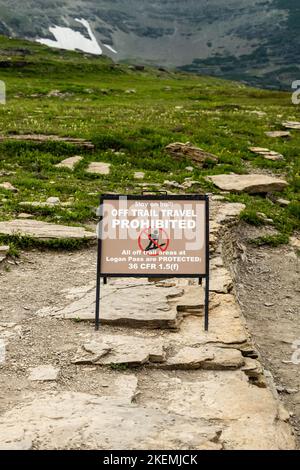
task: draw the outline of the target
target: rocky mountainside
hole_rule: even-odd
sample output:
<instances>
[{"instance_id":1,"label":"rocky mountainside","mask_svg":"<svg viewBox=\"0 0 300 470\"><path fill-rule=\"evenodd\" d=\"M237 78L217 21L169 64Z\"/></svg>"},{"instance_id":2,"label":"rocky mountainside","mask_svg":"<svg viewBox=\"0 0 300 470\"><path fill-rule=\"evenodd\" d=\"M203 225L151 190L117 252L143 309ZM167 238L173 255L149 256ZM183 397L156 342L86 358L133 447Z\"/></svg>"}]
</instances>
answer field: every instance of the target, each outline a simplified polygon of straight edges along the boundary
<instances>
[{"instance_id":1,"label":"rocky mountainside","mask_svg":"<svg viewBox=\"0 0 300 470\"><path fill-rule=\"evenodd\" d=\"M300 23L300 8L298 0L188 0L184 2L177 0L125 0L29 0L10 0L9 4L4 0L0 0L0 33L34 40L38 38L55 39L48 27L67 27L79 32L89 41L89 33L84 25L76 22L75 17L88 21L98 42L108 45L104 51L119 61L126 61L153 64L165 67L178 67L184 70L241 80L260 86L290 88L292 80L299 79L300 40L297 34ZM86 51L99 50L95 47ZM110 48L117 51L116 55Z\"/></svg>"}]
</instances>

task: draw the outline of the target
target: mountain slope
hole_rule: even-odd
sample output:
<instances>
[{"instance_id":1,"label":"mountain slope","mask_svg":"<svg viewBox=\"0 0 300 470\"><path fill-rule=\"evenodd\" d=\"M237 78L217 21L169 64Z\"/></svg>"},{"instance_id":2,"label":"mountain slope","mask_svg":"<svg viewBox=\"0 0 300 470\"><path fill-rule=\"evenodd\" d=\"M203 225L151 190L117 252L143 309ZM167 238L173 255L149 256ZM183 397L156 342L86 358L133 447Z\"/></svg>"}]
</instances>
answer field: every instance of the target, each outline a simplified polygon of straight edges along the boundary
<instances>
[{"instance_id":1,"label":"mountain slope","mask_svg":"<svg viewBox=\"0 0 300 470\"><path fill-rule=\"evenodd\" d=\"M292 81L299 78L300 51L300 39L298 33L300 22L300 7L297 0L188 0L184 2L177 0L154 0L150 3L146 0L81 0L10 0L9 6L5 0L0 0L0 33L8 35L33 39L42 38L54 39L48 28L52 26L67 26L87 36L86 29L74 19L83 18L89 21L98 41L114 48L118 53L116 57L117 61L132 61L158 65L166 67L179 67L185 70L243 80L256 85L282 87L290 87Z\"/></svg>"}]
</instances>

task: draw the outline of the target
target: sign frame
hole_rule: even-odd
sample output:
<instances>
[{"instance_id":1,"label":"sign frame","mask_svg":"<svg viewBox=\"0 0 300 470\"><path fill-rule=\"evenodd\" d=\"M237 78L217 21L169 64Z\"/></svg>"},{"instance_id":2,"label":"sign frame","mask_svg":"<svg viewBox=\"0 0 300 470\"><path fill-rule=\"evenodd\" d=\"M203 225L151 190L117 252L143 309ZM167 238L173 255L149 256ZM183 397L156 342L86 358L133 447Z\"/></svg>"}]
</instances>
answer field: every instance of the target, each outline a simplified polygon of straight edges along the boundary
<instances>
[{"instance_id":1,"label":"sign frame","mask_svg":"<svg viewBox=\"0 0 300 470\"><path fill-rule=\"evenodd\" d=\"M107 284L107 279L115 277L137 278L150 278L148 279L163 278L167 279L174 278L188 278L199 279L199 285L202 285L202 280L205 279L205 302L204 323L205 331L209 330L209 298L210 276L210 256L209 243L210 239L209 216L209 197L207 194L203 195L181 195L153 194L147 195L104 194L100 195L100 208L105 201L122 199L144 201L205 201L205 274L200 273L190 274L142 274L128 273L124 274L120 273L101 273L102 253L101 215L99 221L99 231L97 228L97 253L96 288L95 328L98 332L100 324L100 301L101 279L103 277L103 284Z\"/></svg>"}]
</instances>

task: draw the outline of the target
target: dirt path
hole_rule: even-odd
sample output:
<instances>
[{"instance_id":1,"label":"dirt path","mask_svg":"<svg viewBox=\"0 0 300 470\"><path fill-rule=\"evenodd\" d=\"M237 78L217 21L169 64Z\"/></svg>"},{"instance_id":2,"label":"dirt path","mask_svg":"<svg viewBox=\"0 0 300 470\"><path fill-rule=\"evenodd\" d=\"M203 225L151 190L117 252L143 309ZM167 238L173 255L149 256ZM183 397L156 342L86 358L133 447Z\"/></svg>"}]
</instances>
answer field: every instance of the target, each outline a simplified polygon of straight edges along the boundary
<instances>
[{"instance_id":1,"label":"dirt path","mask_svg":"<svg viewBox=\"0 0 300 470\"><path fill-rule=\"evenodd\" d=\"M95 247L73 253L33 252L23 253L19 265L6 264L1 270L0 340L5 344L5 359L0 366L0 448L19 449L270 449L293 449L294 443L288 415L272 391L272 383L263 372L232 291L232 281L221 257L221 236L224 232L224 224L231 223L242 209L241 205L215 203L212 208L211 240L212 260L211 305L210 332L203 331L203 290L196 282L170 280L151 284L146 280L111 280L102 290L107 308L101 311L107 322L96 334L93 324L95 268Z\"/></svg>"},{"instance_id":2,"label":"dirt path","mask_svg":"<svg viewBox=\"0 0 300 470\"><path fill-rule=\"evenodd\" d=\"M225 251L227 261L232 260L233 255L238 255L233 264L228 262L229 266L235 266L232 270L234 274L236 290L240 305L265 367L273 373L278 392L290 413L295 432L298 437L298 448L300 448L300 363L296 364L300 358L300 354L295 354L300 346L300 286L299 282L300 260L293 248L288 246L276 248L264 247L258 248L251 245L246 241L260 235L260 230L243 224L236 229L234 235L231 232Z\"/></svg>"}]
</instances>

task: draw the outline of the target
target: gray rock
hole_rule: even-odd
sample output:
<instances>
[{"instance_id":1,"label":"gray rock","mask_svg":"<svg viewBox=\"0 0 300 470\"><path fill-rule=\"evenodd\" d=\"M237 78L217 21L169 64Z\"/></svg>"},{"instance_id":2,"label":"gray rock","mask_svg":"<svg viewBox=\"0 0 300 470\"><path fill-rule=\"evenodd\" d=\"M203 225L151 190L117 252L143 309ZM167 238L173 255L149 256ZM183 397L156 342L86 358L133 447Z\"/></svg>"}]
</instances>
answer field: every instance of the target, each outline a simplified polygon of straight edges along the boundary
<instances>
[{"instance_id":1,"label":"gray rock","mask_svg":"<svg viewBox=\"0 0 300 470\"><path fill-rule=\"evenodd\" d=\"M109 175L111 166L111 164L102 162L91 162L86 171L89 173L94 174L105 175Z\"/></svg>"},{"instance_id":2,"label":"gray rock","mask_svg":"<svg viewBox=\"0 0 300 470\"><path fill-rule=\"evenodd\" d=\"M168 358L165 364L161 366L168 369L185 369L183 370L194 369L219 370L231 370L241 368L244 364L244 360L240 351L236 349L219 348L208 346L200 346L196 347L185 347L178 352L175 356Z\"/></svg>"},{"instance_id":3,"label":"gray rock","mask_svg":"<svg viewBox=\"0 0 300 470\"><path fill-rule=\"evenodd\" d=\"M143 172L135 172L134 174L134 178L137 179L144 179L145 175L145 173Z\"/></svg>"},{"instance_id":4,"label":"gray rock","mask_svg":"<svg viewBox=\"0 0 300 470\"><path fill-rule=\"evenodd\" d=\"M233 219L237 219L240 214L246 207L244 204L240 203L226 203L218 207L217 213L215 217L215 222L219 224L229 222L233 220Z\"/></svg>"},{"instance_id":5,"label":"gray rock","mask_svg":"<svg viewBox=\"0 0 300 470\"><path fill-rule=\"evenodd\" d=\"M283 179L277 178L262 174L255 174L243 175L231 174L229 175L222 175L208 176L207 179L215 184L219 189L227 191L235 192L260 193L266 193L276 191L281 191L285 189L289 184Z\"/></svg>"},{"instance_id":6,"label":"gray rock","mask_svg":"<svg viewBox=\"0 0 300 470\"><path fill-rule=\"evenodd\" d=\"M182 288L176 287L169 288L152 286L151 284L145 285L128 285L119 286L109 283L108 285L101 287L101 306L100 317L102 324L122 325L132 327L161 328L177 328L182 320L182 315L171 302L175 298L182 296L184 292ZM88 320L94 320L95 316L95 286L86 286L86 289L83 288L81 297L74 301L66 307L61 309L53 308L40 310L38 314L42 316L50 315L58 318Z\"/></svg>"},{"instance_id":7,"label":"gray rock","mask_svg":"<svg viewBox=\"0 0 300 470\"><path fill-rule=\"evenodd\" d=\"M134 367L148 363L154 363L163 362L165 358L165 353L163 347L162 341L158 339L138 336L124 335L105 335L101 334L101 337L83 345L72 362L78 364L116 365L126 365Z\"/></svg>"},{"instance_id":8,"label":"gray rock","mask_svg":"<svg viewBox=\"0 0 300 470\"><path fill-rule=\"evenodd\" d=\"M33 214L25 213L19 213L18 216L19 219L32 219L34 217Z\"/></svg>"},{"instance_id":9,"label":"gray rock","mask_svg":"<svg viewBox=\"0 0 300 470\"><path fill-rule=\"evenodd\" d=\"M47 204L57 206L55 205L60 205L60 199L57 197L49 197L46 201Z\"/></svg>"},{"instance_id":10,"label":"gray rock","mask_svg":"<svg viewBox=\"0 0 300 470\"><path fill-rule=\"evenodd\" d=\"M291 201L281 198L279 198L278 200L277 198L277 202L280 206L284 207L287 207L291 202Z\"/></svg>"},{"instance_id":11,"label":"gray rock","mask_svg":"<svg viewBox=\"0 0 300 470\"><path fill-rule=\"evenodd\" d=\"M282 123L283 127L288 128L286 129L291 129L300 130L300 122L292 121L287 121Z\"/></svg>"},{"instance_id":12,"label":"gray rock","mask_svg":"<svg viewBox=\"0 0 300 470\"><path fill-rule=\"evenodd\" d=\"M134 450L157 449L172 449L181 450L208 446L208 442L215 443L220 433L220 427L203 420L200 415L194 421L181 414L129 403L127 397L115 396L106 397L73 392L54 393L39 392L23 405L16 407L2 415L0 423L0 449L18 450L31 447L33 441L39 450L54 449L60 450L73 449L92 449L99 448L107 450L115 449Z\"/></svg>"},{"instance_id":13,"label":"gray rock","mask_svg":"<svg viewBox=\"0 0 300 470\"><path fill-rule=\"evenodd\" d=\"M0 189L2 189L13 192L13 193L17 193L18 191L18 189L13 186L10 182L3 182L5 183L0 183Z\"/></svg>"},{"instance_id":14,"label":"gray rock","mask_svg":"<svg viewBox=\"0 0 300 470\"><path fill-rule=\"evenodd\" d=\"M265 132L265 135L272 138L287 138L291 137L291 133L288 131L268 131L270 132Z\"/></svg>"},{"instance_id":15,"label":"gray rock","mask_svg":"<svg viewBox=\"0 0 300 470\"><path fill-rule=\"evenodd\" d=\"M266 148L254 147L250 147L249 149L250 151L259 155L262 155L265 159L274 161L283 160L283 155L277 152L273 151L270 150Z\"/></svg>"},{"instance_id":16,"label":"gray rock","mask_svg":"<svg viewBox=\"0 0 300 470\"><path fill-rule=\"evenodd\" d=\"M67 168L73 170L78 163L82 160L83 160L83 157L79 156L72 156L74 157L70 157L64 160L60 163L56 165L54 165L58 168Z\"/></svg>"},{"instance_id":17,"label":"gray rock","mask_svg":"<svg viewBox=\"0 0 300 470\"><path fill-rule=\"evenodd\" d=\"M291 428L286 421L286 417L281 411L279 403L268 389L256 387L249 383L248 379L242 370L234 371L206 371L194 372L190 379L184 379L180 385L175 386L173 380L169 378L162 378L156 390L157 396L161 396L158 404L156 396L148 405L159 406L161 411L172 413L177 413L191 420L201 417L207 421L216 422L222 427L222 433L220 437L220 441L226 449L242 450L277 449L294 449L295 441L292 435Z\"/></svg>"}]
</instances>

